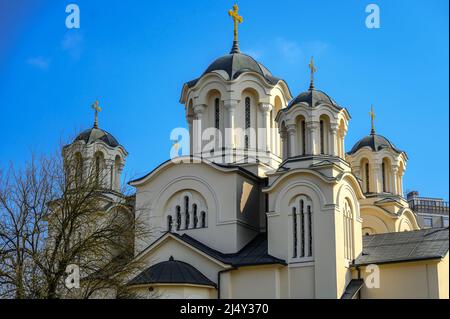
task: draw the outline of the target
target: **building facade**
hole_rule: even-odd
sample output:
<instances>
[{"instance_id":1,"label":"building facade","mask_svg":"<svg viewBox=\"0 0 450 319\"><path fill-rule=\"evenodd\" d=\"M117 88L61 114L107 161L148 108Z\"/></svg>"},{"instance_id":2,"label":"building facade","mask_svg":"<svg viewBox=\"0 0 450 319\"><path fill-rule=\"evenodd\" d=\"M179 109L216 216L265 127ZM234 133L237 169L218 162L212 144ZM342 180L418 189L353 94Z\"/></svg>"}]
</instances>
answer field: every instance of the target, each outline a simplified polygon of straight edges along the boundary
<instances>
[{"instance_id":1,"label":"building facade","mask_svg":"<svg viewBox=\"0 0 450 319\"><path fill-rule=\"evenodd\" d=\"M240 51L236 28L235 37L231 51L212 62L201 75L183 86L180 101L183 106L190 133L190 154L167 161L143 177L129 182L136 190L135 208L143 212L148 226L156 229L153 236L145 240L135 239L135 258L147 266L129 279L128 286L143 298L149 298L156 291L165 298L448 298L448 229L441 228L434 232L421 228L403 193L403 179L409 157L386 138L376 133L373 124L370 134L364 137L347 153L345 140L351 121L350 111L315 86L314 78L316 69L311 59L311 85L303 92L292 95L286 82L275 76L263 65ZM126 154L122 149L105 147L105 159L110 159L108 167L118 158L121 164ZM90 132L89 143L105 144L105 140ZM236 6L230 13L237 26L239 18ZM373 287L367 284L366 279L375 275L377 284ZM116 180L112 173L111 184Z\"/></svg>"},{"instance_id":2,"label":"building facade","mask_svg":"<svg viewBox=\"0 0 450 319\"><path fill-rule=\"evenodd\" d=\"M436 228L449 227L449 203L440 198L421 197L417 191L412 191L407 194L407 200L411 209L412 209L417 216L418 224L423 228Z\"/></svg>"}]
</instances>

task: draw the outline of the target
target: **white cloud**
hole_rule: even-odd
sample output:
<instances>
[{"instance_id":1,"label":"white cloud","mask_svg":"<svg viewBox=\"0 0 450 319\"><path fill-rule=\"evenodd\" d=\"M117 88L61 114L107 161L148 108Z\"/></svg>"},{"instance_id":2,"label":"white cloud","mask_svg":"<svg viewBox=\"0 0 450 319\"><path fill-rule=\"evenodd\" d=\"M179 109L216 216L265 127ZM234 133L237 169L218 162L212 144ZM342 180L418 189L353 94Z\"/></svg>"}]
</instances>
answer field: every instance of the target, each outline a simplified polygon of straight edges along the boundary
<instances>
[{"instance_id":1,"label":"white cloud","mask_svg":"<svg viewBox=\"0 0 450 319\"><path fill-rule=\"evenodd\" d=\"M295 62L295 61L300 59L304 56L303 51L301 47L297 42L288 40L283 38L278 38L276 41L276 46L278 49L283 58L289 62Z\"/></svg>"},{"instance_id":2,"label":"white cloud","mask_svg":"<svg viewBox=\"0 0 450 319\"><path fill-rule=\"evenodd\" d=\"M324 53L328 49L329 45L326 43L319 40L308 42L299 43L295 41L288 40L283 38L278 38L275 42L278 51L281 56L286 62L291 63L295 63L307 59L311 56L317 57Z\"/></svg>"},{"instance_id":3,"label":"white cloud","mask_svg":"<svg viewBox=\"0 0 450 319\"><path fill-rule=\"evenodd\" d=\"M68 53L71 57L75 59L79 59L81 55L82 51L83 37L79 30L73 30L66 33L61 43L61 45L62 49Z\"/></svg>"},{"instance_id":4,"label":"white cloud","mask_svg":"<svg viewBox=\"0 0 450 319\"><path fill-rule=\"evenodd\" d=\"M34 67L44 71L48 70L48 69L50 65L50 59L39 56L40 57L33 57L28 59L27 62L30 65Z\"/></svg>"}]
</instances>

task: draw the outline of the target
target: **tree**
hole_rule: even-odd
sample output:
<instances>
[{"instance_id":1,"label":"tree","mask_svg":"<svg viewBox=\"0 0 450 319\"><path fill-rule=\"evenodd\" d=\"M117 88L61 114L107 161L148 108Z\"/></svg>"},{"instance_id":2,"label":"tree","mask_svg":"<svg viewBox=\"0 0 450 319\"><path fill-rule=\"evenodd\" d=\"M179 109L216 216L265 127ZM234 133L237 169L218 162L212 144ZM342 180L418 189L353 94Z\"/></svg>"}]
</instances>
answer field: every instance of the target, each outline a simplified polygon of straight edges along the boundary
<instances>
[{"instance_id":1,"label":"tree","mask_svg":"<svg viewBox=\"0 0 450 319\"><path fill-rule=\"evenodd\" d=\"M104 188L103 177L109 174L100 174L95 165L81 165L77 158L63 152L64 156L53 156L37 160L34 156L21 170L12 165L4 172L0 172L0 298L74 298L113 297L122 298L133 297L126 288L126 281L143 266L133 260L135 239L148 237L152 231L141 221L140 213L134 207L134 196ZM69 265L75 265L80 268L81 288L69 290L65 285L66 271Z\"/></svg>"}]
</instances>

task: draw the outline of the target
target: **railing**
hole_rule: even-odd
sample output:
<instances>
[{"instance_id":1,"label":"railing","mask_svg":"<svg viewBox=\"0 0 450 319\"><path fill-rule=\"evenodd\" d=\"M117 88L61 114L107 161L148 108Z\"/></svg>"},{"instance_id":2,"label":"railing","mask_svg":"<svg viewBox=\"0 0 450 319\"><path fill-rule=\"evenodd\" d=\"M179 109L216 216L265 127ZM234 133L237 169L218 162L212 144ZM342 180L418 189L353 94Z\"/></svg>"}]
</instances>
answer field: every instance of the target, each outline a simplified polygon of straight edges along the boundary
<instances>
[{"instance_id":1,"label":"railing","mask_svg":"<svg viewBox=\"0 0 450 319\"><path fill-rule=\"evenodd\" d=\"M420 200L416 199L409 202L410 206L411 209L417 213L425 213L440 214L444 214L448 215L449 213L449 202L442 201Z\"/></svg>"}]
</instances>

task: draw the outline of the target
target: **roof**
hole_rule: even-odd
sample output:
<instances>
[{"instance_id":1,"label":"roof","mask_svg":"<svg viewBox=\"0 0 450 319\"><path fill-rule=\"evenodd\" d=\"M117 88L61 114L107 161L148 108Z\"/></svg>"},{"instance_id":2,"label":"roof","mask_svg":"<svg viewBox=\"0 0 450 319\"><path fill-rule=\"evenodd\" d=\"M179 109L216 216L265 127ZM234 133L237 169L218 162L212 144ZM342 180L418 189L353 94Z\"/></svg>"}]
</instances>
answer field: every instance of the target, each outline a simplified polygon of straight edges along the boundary
<instances>
[{"instance_id":1,"label":"roof","mask_svg":"<svg viewBox=\"0 0 450 319\"><path fill-rule=\"evenodd\" d=\"M175 159L183 164L186 163L196 163L198 162L204 164L210 165L210 166L222 169L235 171L244 175L250 177L256 181L261 182L265 180L265 178L262 178L250 171L241 166L232 164L222 164L207 160L208 159L192 156L194 155L179 157ZM147 174L139 178L129 181L128 184L133 185L131 184L142 182L150 176L166 165L169 165L175 161L171 159L158 165L157 167Z\"/></svg>"},{"instance_id":2,"label":"roof","mask_svg":"<svg viewBox=\"0 0 450 319\"><path fill-rule=\"evenodd\" d=\"M398 232L364 236L363 239L363 253L355 260L355 265L363 265L402 262L435 259L441 259L449 252L449 228L436 228L434 229L427 229L405 232Z\"/></svg>"},{"instance_id":3,"label":"roof","mask_svg":"<svg viewBox=\"0 0 450 319\"><path fill-rule=\"evenodd\" d=\"M101 129L95 128L88 129L79 134L74 141L74 142L79 141L83 141L87 144L91 144L95 142L100 140L107 144L107 145L112 147L116 147L120 145L116 139L109 133Z\"/></svg>"},{"instance_id":4,"label":"roof","mask_svg":"<svg viewBox=\"0 0 450 319\"><path fill-rule=\"evenodd\" d=\"M212 62L200 78L187 82L186 84L189 88L195 86L199 79L205 75L217 71L225 71L228 75L230 80L234 80L242 74L246 72L254 72L259 74L265 78L267 82L273 85L277 84L281 79L274 77L268 69L263 65L250 56L240 52L239 47L237 42L235 42L231 51L229 54L222 56L218 58L213 62Z\"/></svg>"},{"instance_id":5,"label":"roof","mask_svg":"<svg viewBox=\"0 0 450 319\"><path fill-rule=\"evenodd\" d=\"M347 286L341 298L342 299L353 299L360 290L364 284L364 280L362 279L352 279Z\"/></svg>"},{"instance_id":6,"label":"roof","mask_svg":"<svg viewBox=\"0 0 450 319\"><path fill-rule=\"evenodd\" d=\"M186 234L181 235L171 232L167 232L143 250L146 251L167 236L172 236L180 240L190 246L198 250L216 260L222 263L233 267L237 267L254 265L277 264L287 265L285 261L272 256L268 254L267 233L260 233L237 253L223 253L212 248Z\"/></svg>"},{"instance_id":7,"label":"roof","mask_svg":"<svg viewBox=\"0 0 450 319\"><path fill-rule=\"evenodd\" d=\"M340 109L342 109L333 99L324 92L319 90L311 89L308 90L308 91L301 93L289 103L288 108L289 108L303 102L307 103L310 107L314 107L319 104L323 103L327 103L332 105Z\"/></svg>"},{"instance_id":8,"label":"roof","mask_svg":"<svg viewBox=\"0 0 450 319\"><path fill-rule=\"evenodd\" d=\"M393 150L397 153L404 153L404 152L395 147L396 146L392 143L386 138L380 135L375 134L371 134L363 138L356 143L348 154L351 155L355 153L359 150L364 147L369 147L375 152L379 151L383 149L389 149Z\"/></svg>"},{"instance_id":9,"label":"roof","mask_svg":"<svg viewBox=\"0 0 450 319\"><path fill-rule=\"evenodd\" d=\"M279 259L268 254L267 233L262 233L258 235L238 252L230 254L225 254L213 249L189 236L185 234L182 235L174 234L173 235L199 250L220 261L223 263L236 267L255 265L274 264L286 264L284 260Z\"/></svg>"},{"instance_id":10,"label":"roof","mask_svg":"<svg viewBox=\"0 0 450 319\"><path fill-rule=\"evenodd\" d=\"M207 286L216 287L216 284L210 280L198 270L191 265L182 261L175 260L171 256L168 261L162 262L151 266L131 280L128 285L161 284L189 284Z\"/></svg>"}]
</instances>

